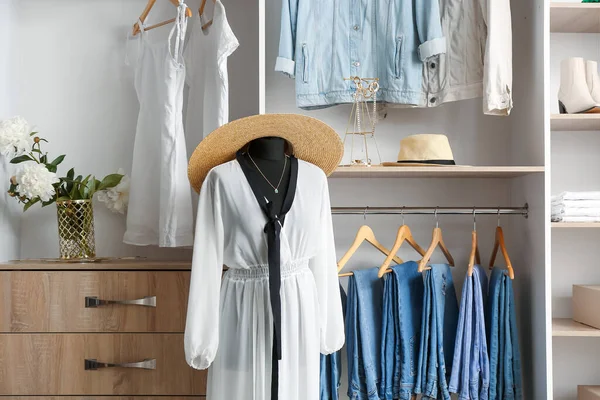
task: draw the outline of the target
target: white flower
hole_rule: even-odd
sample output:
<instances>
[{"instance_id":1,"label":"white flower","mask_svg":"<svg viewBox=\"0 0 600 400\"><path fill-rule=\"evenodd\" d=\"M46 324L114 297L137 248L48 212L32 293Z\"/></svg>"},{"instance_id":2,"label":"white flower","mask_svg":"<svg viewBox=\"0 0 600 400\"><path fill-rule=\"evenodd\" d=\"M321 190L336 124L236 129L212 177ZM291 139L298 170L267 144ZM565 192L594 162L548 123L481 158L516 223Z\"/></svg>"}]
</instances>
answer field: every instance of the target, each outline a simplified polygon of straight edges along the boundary
<instances>
[{"instance_id":1,"label":"white flower","mask_svg":"<svg viewBox=\"0 0 600 400\"><path fill-rule=\"evenodd\" d=\"M18 186L17 190L21 196L25 196L30 199L34 199L38 197L44 202L50 200L55 194L55 190L52 184L60 182L56 174L50 171L42 164L30 162L25 164L19 171L16 176L16 179Z\"/></svg>"},{"instance_id":2,"label":"white flower","mask_svg":"<svg viewBox=\"0 0 600 400\"><path fill-rule=\"evenodd\" d=\"M114 213L124 214L127 208L129 199L130 183L130 177L124 174L124 169L119 169L117 173L123 175L123 176L119 184L112 188L111 188L97 192L98 200L105 203L106 207Z\"/></svg>"},{"instance_id":3,"label":"white flower","mask_svg":"<svg viewBox=\"0 0 600 400\"><path fill-rule=\"evenodd\" d=\"M24 118L18 116L13 118L1 121L0 122L0 153L9 159L27 152L30 151L33 144L33 139L30 135L31 133L31 129L28 123Z\"/></svg>"}]
</instances>

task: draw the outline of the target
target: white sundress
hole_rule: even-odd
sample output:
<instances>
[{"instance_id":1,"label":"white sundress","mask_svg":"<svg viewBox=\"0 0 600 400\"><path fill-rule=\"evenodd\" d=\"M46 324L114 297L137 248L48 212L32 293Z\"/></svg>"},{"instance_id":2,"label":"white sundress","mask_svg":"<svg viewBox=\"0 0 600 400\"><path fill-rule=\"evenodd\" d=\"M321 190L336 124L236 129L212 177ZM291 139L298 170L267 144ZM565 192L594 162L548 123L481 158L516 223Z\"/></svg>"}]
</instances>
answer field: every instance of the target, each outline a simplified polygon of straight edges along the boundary
<instances>
[{"instance_id":1,"label":"white sundress","mask_svg":"<svg viewBox=\"0 0 600 400\"><path fill-rule=\"evenodd\" d=\"M182 54L187 22L185 14L187 6L180 1L176 21L170 33L168 41L152 43L148 40L144 24L139 21L140 26L138 55L133 66L135 74L134 82L140 106L135 139L131 179L130 198L127 217L127 227L124 237L124 243L136 245L157 245L163 247L174 247L191 246L193 242L193 216L191 192L187 176L187 158L183 124L183 92L185 80L185 67ZM174 35L174 52L171 43Z\"/></svg>"},{"instance_id":2,"label":"white sundress","mask_svg":"<svg viewBox=\"0 0 600 400\"><path fill-rule=\"evenodd\" d=\"M273 320L269 300L267 241L264 231L267 220L237 159L216 167L208 174L200 193L185 336L185 353L188 364L197 369L209 368L207 400L269 400L271 396L271 375L273 332ZM281 332L282 358L279 362L279 400L319 400L320 353L329 354L340 349L344 342L344 329L339 287L327 180L322 170L311 164L298 160L297 184L293 203L281 230ZM223 263L229 267L221 282Z\"/></svg>"}]
</instances>

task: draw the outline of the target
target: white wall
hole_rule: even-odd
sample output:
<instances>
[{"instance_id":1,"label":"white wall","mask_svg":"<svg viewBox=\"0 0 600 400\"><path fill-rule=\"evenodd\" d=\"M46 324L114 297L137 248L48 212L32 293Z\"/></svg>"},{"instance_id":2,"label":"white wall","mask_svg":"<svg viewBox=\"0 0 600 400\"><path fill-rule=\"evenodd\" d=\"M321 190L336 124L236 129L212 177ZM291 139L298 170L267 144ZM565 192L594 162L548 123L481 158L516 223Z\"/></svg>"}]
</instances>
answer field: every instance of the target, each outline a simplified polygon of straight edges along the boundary
<instances>
[{"instance_id":1,"label":"white wall","mask_svg":"<svg viewBox=\"0 0 600 400\"><path fill-rule=\"evenodd\" d=\"M14 50L9 58L16 87L14 110L37 126L41 134L51 141L47 148L53 155L68 154L59 172L65 172L71 165L78 171L103 176L121 167L130 172L138 108L138 103L132 80L132 71L124 64L126 35L146 5L147 0L89 0L78 2L70 0L19 0L15 5ZM257 112L258 69L257 38L257 3L244 0L223 0L232 28L240 42L240 47L230 59L231 116L235 118ZM126 221L123 216L112 214L99 203L95 209L97 255L102 256L118 256L133 255L177 259L191 257L191 250L146 248L130 246L121 243ZM41 208L34 207L23 216L21 258L58 256L57 227L54 207ZM147 23L162 21L175 16L175 9L168 1L157 1L148 18ZM152 41L166 40L170 30L168 26L152 30L149 37ZM188 1L189 6L196 11L200 0ZM212 13L212 2L207 2L207 13ZM188 143L190 153L197 143Z\"/></svg>"},{"instance_id":2,"label":"white wall","mask_svg":"<svg viewBox=\"0 0 600 400\"><path fill-rule=\"evenodd\" d=\"M13 172L13 167L0 155L0 262L20 257L19 256L20 210L16 201L8 196L7 192L8 186L8 181ZM13 110L11 106L12 93L12 83L11 74L9 68L9 62L11 51L12 26L13 6L14 0L0 0L0 54L4 54L0 59L0 120L12 116Z\"/></svg>"}]
</instances>

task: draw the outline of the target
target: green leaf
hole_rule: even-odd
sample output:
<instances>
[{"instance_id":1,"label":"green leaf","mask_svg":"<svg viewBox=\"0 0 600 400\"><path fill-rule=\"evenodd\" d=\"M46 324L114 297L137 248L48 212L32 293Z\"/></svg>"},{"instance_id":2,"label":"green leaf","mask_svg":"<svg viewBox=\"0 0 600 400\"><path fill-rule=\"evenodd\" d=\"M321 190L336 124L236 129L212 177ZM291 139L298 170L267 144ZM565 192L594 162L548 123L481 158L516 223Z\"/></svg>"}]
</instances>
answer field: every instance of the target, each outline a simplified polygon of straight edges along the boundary
<instances>
[{"instance_id":1,"label":"green leaf","mask_svg":"<svg viewBox=\"0 0 600 400\"><path fill-rule=\"evenodd\" d=\"M103 190L117 186L120 182L123 177L123 175L119 174L110 174L105 177L102 181L97 190Z\"/></svg>"},{"instance_id":2,"label":"green leaf","mask_svg":"<svg viewBox=\"0 0 600 400\"><path fill-rule=\"evenodd\" d=\"M45 207L54 203L56 200L53 196L49 201L43 202L42 203L42 207Z\"/></svg>"},{"instance_id":3,"label":"green leaf","mask_svg":"<svg viewBox=\"0 0 600 400\"><path fill-rule=\"evenodd\" d=\"M29 202L25 204L24 208L24 212L26 211L32 206L40 201L40 199L38 198L36 198L29 201Z\"/></svg>"},{"instance_id":4,"label":"green leaf","mask_svg":"<svg viewBox=\"0 0 600 400\"><path fill-rule=\"evenodd\" d=\"M97 181L93 176L88 182L86 186L87 192L88 197L87 198L91 199L96 191L96 183Z\"/></svg>"},{"instance_id":5,"label":"green leaf","mask_svg":"<svg viewBox=\"0 0 600 400\"><path fill-rule=\"evenodd\" d=\"M51 172L56 173L57 171L57 166L52 164L45 164L46 168Z\"/></svg>"},{"instance_id":6,"label":"green leaf","mask_svg":"<svg viewBox=\"0 0 600 400\"><path fill-rule=\"evenodd\" d=\"M51 165L58 166L64 160L65 156L66 155L62 155L58 157L50 163Z\"/></svg>"},{"instance_id":7,"label":"green leaf","mask_svg":"<svg viewBox=\"0 0 600 400\"><path fill-rule=\"evenodd\" d=\"M58 197L57 201L64 201L71 200L71 198L69 196L65 195L66 196L62 196Z\"/></svg>"},{"instance_id":8,"label":"green leaf","mask_svg":"<svg viewBox=\"0 0 600 400\"><path fill-rule=\"evenodd\" d=\"M39 132L34 132L36 131L30 133L30 137L35 135Z\"/></svg>"},{"instance_id":9,"label":"green leaf","mask_svg":"<svg viewBox=\"0 0 600 400\"><path fill-rule=\"evenodd\" d=\"M79 193L78 186L79 185L73 185L69 193L69 196L71 200L78 200L80 195Z\"/></svg>"},{"instance_id":10,"label":"green leaf","mask_svg":"<svg viewBox=\"0 0 600 400\"><path fill-rule=\"evenodd\" d=\"M91 176L92 175L88 175L81 183L79 189L80 194L82 199L86 199L88 198L88 194L87 185Z\"/></svg>"},{"instance_id":11,"label":"green leaf","mask_svg":"<svg viewBox=\"0 0 600 400\"><path fill-rule=\"evenodd\" d=\"M82 175L78 175L75 179L74 181L77 182L82 182L80 181L84 178L83 177Z\"/></svg>"},{"instance_id":12,"label":"green leaf","mask_svg":"<svg viewBox=\"0 0 600 400\"><path fill-rule=\"evenodd\" d=\"M74 178L74 168L71 168L67 173L67 178L72 179Z\"/></svg>"},{"instance_id":13,"label":"green leaf","mask_svg":"<svg viewBox=\"0 0 600 400\"><path fill-rule=\"evenodd\" d=\"M32 149L32 152L34 152L42 154L41 150L37 149Z\"/></svg>"},{"instance_id":14,"label":"green leaf","mask_svg":"<svg viewBox=\"0 0 600 400\"><path fill-rule=\"evenodd\" d=\"M44 164L48 163L47 162L47 154L45 154L40 157L40 162Z\"/></svg>"},{"instance_id":15,"label":"green leaf","mask_svg":"<svg viewBox=\"0 0 600 400\"><path fill-rule=\"evenodd\" d=\"M28 161L34 161L30 156L26 155L22 155L12 159L10 162L12 164L16 164Z\"/></svg>"}]
</instances>

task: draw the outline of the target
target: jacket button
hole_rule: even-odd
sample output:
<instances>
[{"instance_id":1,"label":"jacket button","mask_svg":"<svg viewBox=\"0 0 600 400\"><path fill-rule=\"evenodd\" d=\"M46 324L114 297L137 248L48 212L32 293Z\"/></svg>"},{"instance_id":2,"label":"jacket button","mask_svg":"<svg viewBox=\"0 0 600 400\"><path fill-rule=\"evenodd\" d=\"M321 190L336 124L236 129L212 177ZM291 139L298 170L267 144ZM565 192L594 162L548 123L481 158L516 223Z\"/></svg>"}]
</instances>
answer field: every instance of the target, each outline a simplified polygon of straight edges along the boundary
<instances>
[{"instance_id":1,"label":"jacket button","mask_svg":"<svg viewBox=\"0 0 600 400\"><path fill-rule=\"evenodd\" d=\"M436 68L436 64L432 62L430 65L430 68L435 69Z\"/></svg>"},{"instance_id":2,"label":"jacket button","mask_svg":"<svg viewBox=\"0 0 600 400\"><path fill-rule=\"evenodd\" d=\"M360 63L357 61L356 61L352 63L353 66L358 67L360 66Z\"/></svg>"},{"instance_id":3,"label":"jacket button","mask_svg":"<svg viewBox=\"0 0 600 400\"><path fill-rule=\"evenodd\" d=\"M436 100L436 97L432 97L430 100L430 104L431 102L432 104L436 102L437 98Z\"/></svg>"},{"instance_id":4,"label":"jacket button","mask_svg":"<svg viewBox=\"0 0 600 400\"><path fill-rule=\"evenodd\" d=\"M359 25L354 25L353 28L356 32L357 31L360 29Z\"/></svg>"}]
</instances>

